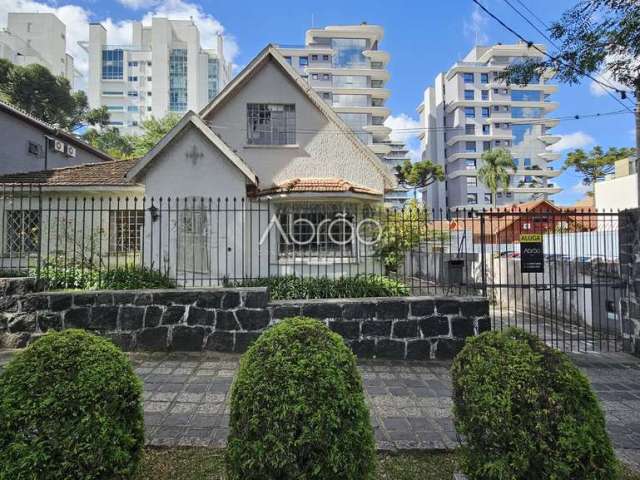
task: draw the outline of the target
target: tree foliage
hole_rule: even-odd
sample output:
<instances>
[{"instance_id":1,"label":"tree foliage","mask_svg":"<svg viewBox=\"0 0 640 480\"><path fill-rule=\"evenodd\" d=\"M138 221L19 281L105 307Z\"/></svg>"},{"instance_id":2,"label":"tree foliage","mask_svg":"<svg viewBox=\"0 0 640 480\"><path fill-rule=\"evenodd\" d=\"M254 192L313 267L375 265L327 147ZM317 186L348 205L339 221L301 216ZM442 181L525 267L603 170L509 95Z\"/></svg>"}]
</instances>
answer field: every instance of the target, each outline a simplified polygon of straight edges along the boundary
<instances>
[{"instance_id":1,"label":"tree foliage","mask_svg":"<svg viewBox=\"0 0 640 480\"><path fill-rule=\"evenodd\" d=\"M121 135L117 128L107 127L99 131L92 128L87 130L82 136L84 140L94 147L104 152L117 159L126 159L134 157L134 146L132 137Z\"/></svg>"},{"instance_id":2,"label":"tree foliage","mask_svg":"<svg viewBox=\"0 0 640 480\"><path fill-rule=\"evenodd\" d=\"M134 149L134 155L139 157L143 156L161 140L179 121L181 117L175 113L170 113L162 118L158 119L154 117L143 121L141 125L143 131L142 135L132 138Z\"/></svg>"},{"instance_id":3,"label":"tree foliage","mask_svg":"<svg viewBox=\"0 0 640 480\"><path fill-rule=\"evenodd\" d=\"M423 189L438 181L444 181L445 177L444 170L442 166L434 163L430 160L426 160L413 163L406 159L401 166L395 167L396 175L398 182L401 186L416 189Z\"/></svg>"},{"instance_id":4,"label":"tree foliage","mask_svg":"<svg viewBox=\"0 0 640 480\"><path fill-rule=\"evenodd\" d=\"M46 68L37 64L22 66L15 65L3 60L0 64L0 94L4 100L31 115L48 123L58 125L64 129L72 130L89 119L96 124L102 125L108 121L108 115L105 110L100 114L89 109L86 95L83 91L72 92L70 82L62 76L55 76Z\"/></svg>"},{"instance_id":5,"label":"tree foliage","mask_svg":"<svg viewBox=\"0 0 640 480\"><path fill-rule=\"evenodd\" d=\"M586 152L582 149L578 149L568 154L563 167L564 170L573 168L577 172L583 176L583 184L589 186L596 182L604 179L608 175L614 172L614 165L617 160L627 158L635 154L633 148L619 148L611 147L605 152L601 146L595 146L590 152Z\"/></svg>"},{"instance_id":6,"label":"tree foliage","mask_svg":"<svg viewBox=\"0 0 640 480\"><path fill-rule=\"evenodd\" d=\"M134 158L143 156L154 146L175 126L181 117L175 113L171 113L160 119L153 117L147 120L143 121L141 125L142 131L141 135L122 135L117 128L109 127L98 129L89 129L82 137L93 146L107 153L115 158L122 159ZM98 120L101 114L100 109L96 109L94 115Z\"/></svg>"},{"instance_id":7,"label":"tree foliage","mask_svg":"<svg viewBox=\"0 0 640 480\"><path fill-rule=\"evenodd\" d=\"M559 43L557 52L549 57L530 57L527 61L509 66L501 75L503 79L516 84L528 84L536 77L549 69L553 70L557 79L564 83L575 84L580 82L585 74L599 73L601 70L610 72L615 80L635 91L640 89L640 71L637 60L640 56L640 3L635 0L580 0L551 25L549 32L552 39Z\"/></svg>"},{"instance_id":8,"label":"tree foliage","mask_svg":"<svg viewBox=\"0 0 640 480\"><path fill-rule=\"evenodd\" d=\"M492 198L493 206L496 207L496 194L498 190L508 190L511 176L516 167L510 152L505 149L494 149L484 152L481 157L482 164L478 171L478 178L492 193Z\"/></svg>"}]
</instances>

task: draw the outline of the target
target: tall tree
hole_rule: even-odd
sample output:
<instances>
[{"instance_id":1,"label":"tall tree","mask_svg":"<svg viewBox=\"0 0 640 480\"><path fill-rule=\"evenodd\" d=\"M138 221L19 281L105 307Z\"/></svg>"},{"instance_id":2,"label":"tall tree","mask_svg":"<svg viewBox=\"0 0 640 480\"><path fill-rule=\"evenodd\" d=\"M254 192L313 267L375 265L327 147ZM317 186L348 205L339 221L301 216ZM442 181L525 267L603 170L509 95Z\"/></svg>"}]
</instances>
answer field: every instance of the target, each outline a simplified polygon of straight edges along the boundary
<instances>
[{"instance_id":1,"label":"tall tree","mask_svg":"<svg viewBox=\"0 0 640 480\"><path fill-rule=\"evenodd\" d=\"M175 113L171 113L160 119L153 117L142 122L141 125L143 131L142 135L133 138L135 156L143 156L161 140L179 121L181 117Z\"/></svg>"},{"instance_id":2,"label":"tall tree","mask_svg":"<svg viewBox=\"0 0 640 480\"><path fill-rule=\"evenodd\" d=\"M37 64L22 66L13 65L3 61L0 65L0 94L4 100L23 110L29 114L49 123L58 125L62 128L72 130L81 124L91 112L88 107L87 95L82 91L72 92L69 81L61 76L55 76L46 68Z\"/></svg>"},{"instance_id":3,"label":"tall tree","mask_svg":"<svg viewBox=\"0 0 640 480\"><path fill-rule=\"evenodd\" d=\"M590 152L586 152L582 149L578 149L568 154L562 170L573 169L583 177L583 184L587 186L591 186L596 182L604 179L609 174L613 173L615 168L614 165L617 160L628 158L634 154L634 149L630 148L619 148L611 147L606 152L599 146L595 146ZM587 194L593 195L593 190Z\"/></svg>"},{"instance_id":4,"label":"tall tree","mask_svg":"<svg viewBox=\"0 0 640 480\"><path fill-rule=\"evenodd\" d=\"M399 184L406 188L412 188L414 191L414 199L417 199L417 190L426 188L437 181L444 181L445 178L444 171L441 165L436 164L429 160L425 160L413 163L406 159L405 162L400 166L395 167L397 180Z\"/></svg>"},{"instance_id":5,"label":"tall tree","mask_svg":"<svg viewBox=\"0 0 640 480\"><path fill-rule=\"evenodd\" d=\"M557 52L544 58L534 57L524 62L510 66L502 73L502 78L511 83L520 84L527 84L549 69L553 70L557 79L564 83L573 84L579 83L583 76L608 72L614 80L635 94L636 148L637 166L640 162L640 2L636 0L580 0L549 27L550 37L559 43ZM626 92L620 91L621 96L626 96Z\"/></svg>"},{"instance_id":6,"label":"tall tree","mask_svg":"<svg viewBox=\"0 0 640 480\"><path fill-rule=\"evenodd\" d=\"M482 164L478 171L478 179L492 192L492 206L495 208L497 204L496 197L498 190L508 190L510 183L511 176L516 167L510 152L504 149L494 149L484 152L481 157Z\"/></svg>"}]
</instances>

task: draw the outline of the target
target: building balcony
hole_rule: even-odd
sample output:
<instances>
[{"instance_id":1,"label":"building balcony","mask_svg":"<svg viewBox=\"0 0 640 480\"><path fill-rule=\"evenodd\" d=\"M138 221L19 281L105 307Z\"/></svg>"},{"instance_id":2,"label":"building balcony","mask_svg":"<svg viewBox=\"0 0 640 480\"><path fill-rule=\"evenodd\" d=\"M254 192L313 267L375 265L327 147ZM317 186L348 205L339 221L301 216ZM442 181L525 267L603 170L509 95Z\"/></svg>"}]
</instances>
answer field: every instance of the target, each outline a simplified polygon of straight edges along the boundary
<instances>
[{"instance_id":1,"label":"building balcony","mask_svg":"<svg viewBox=\"0 0 640 480\"><path fill-rule=\"evenodd\" d=\"M559 141L562 137L558 135L542 135L538 137L539 140L548 145L552 145Z\"/></svg>"},{"instance_id":2,"label":"building balcony","mask_svg":"<svg viewBox=\"0 0 640 480\"><path fill-rule=\"evenodd\" d=\"M333 110L338 113L366 113L386 118L390 115L390 109L386 107L374 106L347 106L333 105Z\"/></svg>"},{"instance_id":3,"label":"building balcony","mask_svg":"<svg viewBox=\"0 0 640 480\"><path fill-rule=\"evenodd\" d=\"M514 136L509 133L505 134L494 134L490 135L474 134L465 134L464 132L460 132L462 133L456 134L447 140L447 146L451 146L458 142L469 141L482 141L505 140L512 140Z\"/></svg>"},{"instance_id":4,"label":"building balcony","mask_svg":"<svg viewBox=\"0 0 640 480\"><path fill-rule=\"evenodd\" d=\"M380 62L384 65L388 64L390 59L390 55L388 52L380 50L363 50L363 55L368 58L373 62Z\"/></svg>"},{"instance_id":5,"label":"building balcony","mask_svg":"<svg viewBox=\"0 0 640 480\"><path fill-rule=\"evenodd\" d=\"M390 78L390 74L387 70L362 67L341 68L333 66L326 66L313 65L306 67L305 72L309 75L316 73L322 74L323 73L328 73L334 75L368 76L375 80L379 80L388 81Z\"/></svg>"},{"instance_id":6,"label":"building balcony","mask_svg":"<svg viewBox=\"0 0 640 480\"><path fill-rule=\"evenodd\" d=\"M562 172L559 170L555 170L550 168L538 169L533 169L520 168L513 170L512 175L522 176L545 177L550 178L559 176Z\"/></svg>"},{"instance_id":7,"label":"building balcony","mask_svg":"<svg viewBox=\"0 0 640 480\"><path fill-rule=\"evenodd\" d=\"M550 112L556 110L559 106L559 102L541 101L511 101L510 103L512 107L538 108L542 108L546 112Z\"/></svg>"},{"instance_id":8,"label":"building balcony","mask_svg":"<svg viewBox=\"0 0 640 480\"><path fill-rule=\"evenodd\" d=\"M334 50L330 46L326 45L320 45L282 44L276 44L275 47L279 49L284 56L304 56L314 54L334 55Z\"/></svg>"},{"instance_id":9,"label":"building balcony","mask_svg":"<svg viewBox=\"0 0 640 480\"><path fill-rule=\"evenodd\" d=\"M542 117L540 118L510 118L509 123L516 124L529 124L533 123L539 125L543 125L547 127L547 128L551 128L556 126L561 122L557 119L548 117Z\"/></svg>"},{"instance_id":10,"label":"building balcony","mask_svg":"<svg viewBox=\"0 0 640 480\"><path fill-rule=\"evenodd\" d=\"M308 44L313 42L317 38L352 38L356 39L367 38L373 42L382 40L384 33L383 27L377 25L367 24L360 25L347 25L327 26L323 28L313 28L306 31L305 38L305 42Z\"/></svg>"},{"instance_id":11,"label":"building balcony","mask_svg":"<svg viewBox=\"0 0 640 480\"><path fill-rule=\"evenodd\" d=\"M562 192L562 188L552 185L550 186L533 186L511 187L507 191L517 194L518 193L535 193L554 194Z\"/></svg>"},{"instance_id":12,"label":"building balcony","mask_svg":"<svg viewBox=\"0 0 640 480\"><path fill-rule=\"evenodd\" d=\"M376 154L381 155L385 155L389 153L391 151L392 147L387 143L374 143L366 145Z\"/></svg>"},{"instance_id":13,"label":"building balcony","mask_svg":"<svg viewBox=\"0 0 640 480\"><path fill-rule=\"evenodd\" d=\"M376 137L387 137L391 133L392 129L386 126L382 125L368 125L361 128L368 133L370 133Z\"/></svg>"},{"instance_id":14,"label":"building balcony","mask_svg":"<svg viewBox=\"0 0 640 480\"><path fill-rule=\"evenodd\" d=\"M318 84L318 88L322 88L323 91L330 91L336 94L368 95L377 98L386 99L390 97L390 90L386 88L362 87L339 87L331 85L325 86L321 84Z\"/></svg>"},{"instance_id":15,"label":"building balcony","mask_svg":"<svg viewBox=\"0 0 640 480\"><path fill-rule=\"evenodd\" d=\"M458 152L450 154L447 157L447 161L448 163L452 163L456 161L462 159L471 158L480 159L483 152L479 151L476 152Z\"/></svg>"},{"instance_id":16,"label":"building balcony","mask_svg":"<svg viewBox=\"0 0 640 480\"><path fill-rule=\"evenodd\" d=\"M549 151L545 151L545 152L540 153L537 155L547 161L553 161L558 160L561 158L561 154L556 152Z\"/></svg>"}]
</instances>

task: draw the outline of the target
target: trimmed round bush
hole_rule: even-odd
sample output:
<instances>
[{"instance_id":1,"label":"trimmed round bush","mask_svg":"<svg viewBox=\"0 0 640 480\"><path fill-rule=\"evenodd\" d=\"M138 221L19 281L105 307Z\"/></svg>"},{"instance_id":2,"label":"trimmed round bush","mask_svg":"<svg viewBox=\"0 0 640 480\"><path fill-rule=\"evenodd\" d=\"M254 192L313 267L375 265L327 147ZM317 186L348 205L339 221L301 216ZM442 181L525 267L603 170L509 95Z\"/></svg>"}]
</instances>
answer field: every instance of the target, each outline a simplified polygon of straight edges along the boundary
<instances>
[{"instance_id":1,"label":"trimmed round bush","mask_svg":"<svg viewBox=\"0 0 640 480\"><path fill-rule=\"evenodd\" d=\"M355 357L339 335L332 332L322 323L313 319L298 317L287 319L265 331L243 356L238 374L232 389L230 431L226 453L227 471L230 480L273 479L336 480L359 480L372 478L375 465L375 443Z\"/></svg>"},{"instance_id":2,"label":"trimmed round bush","mask_svg":"<svg viewBox=\"0 0 640 480\"><path fill-rule=\"evenodd\" d=\"M48 333L15 357L0 376L0 479L128 479L135 471L144 442L143 413L141 399L142 387L126 356L109 341L80 330L70 330Z\"/></svg>"},{"instance_id":3,"label":"trimmed round bush","mask_svg":"<svg viewBox=\"0 0 640 480\"><path fill-rule=\"evenodd\" d=\"M605 430L604 416L587 379L564 354L545 345L536 337L517 329L510 329L503 332L488 332L469 340L453 362L452 371L455 421L457 431L465 438L461 459L463 470L472 479L526 479L530 480L617 479L618 466L610 441Z\"/></svg>"}]
</instances>

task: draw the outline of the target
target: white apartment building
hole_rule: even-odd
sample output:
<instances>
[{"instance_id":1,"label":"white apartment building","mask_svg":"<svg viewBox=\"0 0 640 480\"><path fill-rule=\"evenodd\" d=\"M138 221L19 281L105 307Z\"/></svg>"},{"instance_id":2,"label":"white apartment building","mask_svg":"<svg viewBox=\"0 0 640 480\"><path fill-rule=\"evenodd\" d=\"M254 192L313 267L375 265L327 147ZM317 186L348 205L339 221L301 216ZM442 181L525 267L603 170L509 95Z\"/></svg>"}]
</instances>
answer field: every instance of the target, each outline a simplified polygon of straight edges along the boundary
<instances>
[{"instance_id":1,"label":"white apartment building","mask_svg":"<svg viewBox=\"0 0 640 480\"><path fill-rule=\"evenodd\" d=\"M0 30L0 58L8 60L14 64L24 66L32 64L38 64L47 68L53 75L66 77L73 88L75 74L73 57L66 53L66 25L51 13L23 13L9 12L8 17L7 29Z\"/></svg>"},{"instance_id":2,"label":"white apartment building","mask_svg":"<svg viewBox=\"0 0 640 480\"><path fill-rule=\"evenodd\" d=\"M549 147L561 138L549 132L559 121L546 116L559 105L549 100L558 87L547 83L552 75L546 74L527 85L508 85L497 79L497 74L508 65L528 57L542 56L540 52L522 43L509 45L477 46L461 61L454 64L448 71L437 76L433 86L425 89L423 102L417 107L423 129L421 134L423 157L443 165L447 181L434 184L424 194L424 201L432 208L486 208L492 205L492 193L478 180L477 171L481 166L482 152L497 148L509 149L516 165L508 191L497 191L496 200L497 205L517 204L537 199L546 199L562 190L551 181L562 172L553 169L549 163L560 158L560 154L549 151ZM535 45L544 51L544 45Z\"/></svg>"},{"instance_id":3,"label":"white apartment building","mask_svg":"<svg viewBox=\"0 0 640 480\"><path fill-rule=\"evenodd\" d=\"M125 45L108 45L106 28L99 23L91 24L89 42L80 44L88 51L89 59L88 100L91 108L106 106L111 116L111 124L125 133L137 133L142 121L151 117L162 118L172 111L181 114L189 110L199 111L231 80L231 64L225 60L223 52L223 40L221 36L216 37L216 45L211 49L202 49L200 39L200 33L196 25L190 20L170 20L166 18L154 17L150 26L145 26L139 22L133 23L131 44Z\"/></svg>"},{"instance_id":4,"label":"white apartment building","mask_svg":"<svg viewBox=\"0 0 640 480\"><path fill-rule=\"evenodd\" d=\"M389 136L391 129L383 124L391 113L385 104L391 93L385 86L390 77L387 67L391 56L379 48L384 35L384 29L380 26L363 23L359 25L331 26L310 29L306 32L304 45L276 45L284 57L309 83L320 95L352 129L355 135L383 160L391 169L405 153L399 152L404 146L391 143ZM394 206L402 206L407 198L405 189L399 188L385 195L385 201Z\"/></svg>"}]
</instances>

